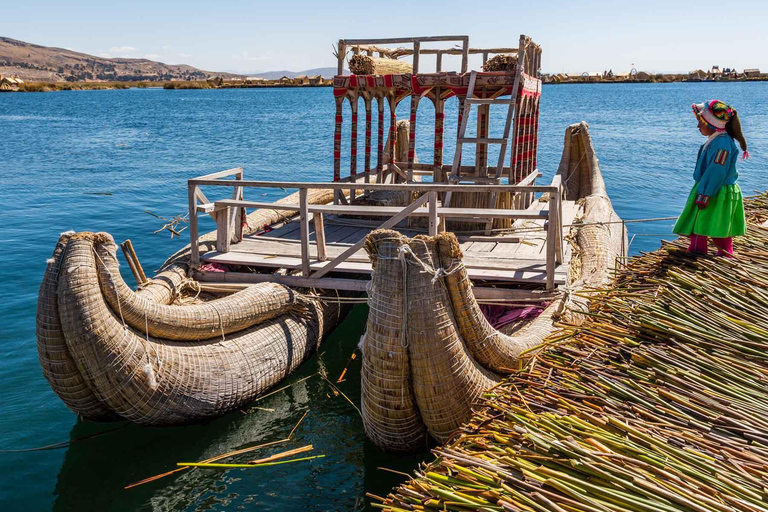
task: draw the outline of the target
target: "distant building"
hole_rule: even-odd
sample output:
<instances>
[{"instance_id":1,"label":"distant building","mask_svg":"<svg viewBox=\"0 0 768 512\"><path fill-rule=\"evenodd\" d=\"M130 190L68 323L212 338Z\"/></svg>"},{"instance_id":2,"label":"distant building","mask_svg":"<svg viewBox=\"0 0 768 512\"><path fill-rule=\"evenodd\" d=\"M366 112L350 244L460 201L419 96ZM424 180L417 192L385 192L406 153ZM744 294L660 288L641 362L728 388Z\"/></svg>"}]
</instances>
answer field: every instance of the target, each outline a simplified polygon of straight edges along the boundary
<instances>
[{"instance_id":1,"label":"distant building","mask_svg":"<svg viewBox=\"0 0 768 512\"><path fill-rule=\"evenodd\" d=\"M306 75L299 75L293 78L293 83L296 85L307 85L311 82L309 82L309 77Z\"/></svg>"},{"instance_id":2,"label":"distant building","mask_svg":"<svg viewBox=\"0 0 768 512\"><path fill-rule=\"evenodd\" d=\"M745 75L749 78L759 78L761 74L759 69L757 68L750 68L744 70L744 75Z\"/></svg>"},{"instance_id":3,"label":"distant building","mask_svg":"<svg viewBox=\"0 0 768 512\"><path fill-rule=\"evenodd\" d=\"M649 73L642 71L636 73L635 78L635 79L640 80L649 80L651 79L651 75Z\"/></svg>"},{"instance_id":4,"label":"distant building","mask_svg":"<svg viewBox=\"0 0 768 512\"><path fill-rule=\"evenodd\" d=\"M279 80L279 83L284 84L291 84L293 83L293 79L290 77L286 76L282 76Z\"/></svg>"},{"instance_id":5,"label":"distant building","mask_svg":"<svg viewBox=\"0 0 768 512\"><path fill-rule=\"evenodd\" d=\"M311 85L323 85L323 77L320 75L314 75L314 76L308 78L310 86Z\"/></svg>"}]
</instances>

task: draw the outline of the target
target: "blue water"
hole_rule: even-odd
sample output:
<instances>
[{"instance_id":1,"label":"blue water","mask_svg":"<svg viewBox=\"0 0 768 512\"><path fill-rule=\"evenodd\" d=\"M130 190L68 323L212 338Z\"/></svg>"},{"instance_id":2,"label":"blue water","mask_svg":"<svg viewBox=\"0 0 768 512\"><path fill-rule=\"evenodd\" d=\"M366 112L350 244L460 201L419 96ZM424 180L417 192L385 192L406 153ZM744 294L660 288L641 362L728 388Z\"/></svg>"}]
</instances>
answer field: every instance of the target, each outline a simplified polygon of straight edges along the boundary
<instances>
[{"instance_id":1,"label":"blue water","mask_svg":"<svg viewBox=\"0 0 768 512\"><path fill-rule=\"evenodd\" d=\"M151 233L162 225L144 210L169 217L186 211L186 178L241 165L247 179L328 180L332 174L333 103L330 88L177 91L153 90L83 91L36 94L0 94L0 372L0 449L28 448L66 441L119 426L82 423L53 395L38 366L35 344L35 306L39 281L59 233L68 229L109 231L120 241L130 237L146 270L155 269L187 240ZM63 449L25 453L0 453L0 510L214 510L258 507L264 510L350 510L363 503L364 491L382 494L403 477L377 469L380 465L409 472L426 454L405 458L386 457L365 441L358 413L323 381L313 377L257 403L266 410L233 413L201 425L160 430L129 425L99 437L79 441ZM559 163L565 126L587 120L614 207L624 219L677 216L692 184L691 174L698 146L701 142L689 104L719 97L739 109L753 159L739 164L741 186L745 193L768 188L768 83L695 83L544 86L538 164L547 184ZM122 490L129 483L174 468L176 462L201 459L249 445L283 438L305 412L309 412L290 443L257 452L254 458L312 443L325 458L267 469L190 471L130 490ZM347 363L365 323L365 307L358 307L315 357L287 382L291 383L322 369L335 379ZM672 221L630 225L634 253L658 247L660 235L670 236ZM416 148L422 163L431 161L432 105L421 102ZM359 357L352 362L340 390L359 403ZM447 104L445 161L453 155L456 101ZM492 133L500 133L502 113L492 113ZM251 191L251 197L276 199L275 191ZM408 118L406 101L398 109L398 118Z\"/></svg>"}]
</instances>

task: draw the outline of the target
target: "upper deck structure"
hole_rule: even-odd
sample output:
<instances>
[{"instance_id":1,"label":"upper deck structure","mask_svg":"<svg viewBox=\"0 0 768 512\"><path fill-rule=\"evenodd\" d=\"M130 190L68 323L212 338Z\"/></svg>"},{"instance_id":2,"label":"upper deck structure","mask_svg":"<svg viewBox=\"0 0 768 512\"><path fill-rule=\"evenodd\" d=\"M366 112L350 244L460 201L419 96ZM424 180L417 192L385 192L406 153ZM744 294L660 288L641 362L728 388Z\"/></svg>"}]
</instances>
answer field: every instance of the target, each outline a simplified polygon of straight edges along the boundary
<instances>
[{"instance_id":1,"label":"upper deck structure","mask_svg":"<svg viewBox=\"0 0 768 512\"><path fill-rule=\"evenodd\" d=\"M373 268L363 248L367 234L377 228L393 228L410 235L448 230L457 233L477 296L500 299L551 291L566 283L570 250L563 242L565 224L570 224L578 210L574 200L564 199L562 177L558 174L548 186L537 186L537 156L541 49L528 36L520 36L517 48L471 48L467 35L384 39L343 39L338 42L338 75L334 79L335 116L333 177L331 182L259 182L245 180L239 168L189 180L192 265L198 269L201 262L221 264L225 272L197 271L198 280L239 284L272 281L292 286L364 291ZM364 55L393 60L411 58L410 73L343 75L347 56ZM418 105L423 98L434 103L434 150L431 164L415 161ZM447 119L459 128L452 164L444 164L443 151L446 101L455 95L460 105L455 119ZM215 250L200 251L198 244L197 214L212 214L218 227ZM410 99L410 127L406 156L396 153L398 103ZM244 200L246 188L298 189L297 193L276 203ZM507 113L502 137L490 135L490 106L502 103ZM469 56L478 54L487 68L496 55L505 55L503 71L468 71ZM232 197L211 201L200 190L206 186L232 187ZM358 163L358 111L361 103L365 117L363 168ZM341 173L342 139L350 136L349 173ZM244 224L246 209L262 209L271 213L259 218L258 225ZM443 71L444 55L461 55L459 71ZM467 144L475 144L475 165L462 165L462 151ZM477 107L477 136L466 136L471 107ZM423 55L435 55L436 70L424 72ZM488 164L489 145L499 145L498 161ZM374 99L377 107L375 158L373 136ZM441 48L421 48L425 44L455 43ZM351 117L344 119L344 102L349 102ZM389 148L384 146L387 131Z\"/></svg>"}]
</instances>

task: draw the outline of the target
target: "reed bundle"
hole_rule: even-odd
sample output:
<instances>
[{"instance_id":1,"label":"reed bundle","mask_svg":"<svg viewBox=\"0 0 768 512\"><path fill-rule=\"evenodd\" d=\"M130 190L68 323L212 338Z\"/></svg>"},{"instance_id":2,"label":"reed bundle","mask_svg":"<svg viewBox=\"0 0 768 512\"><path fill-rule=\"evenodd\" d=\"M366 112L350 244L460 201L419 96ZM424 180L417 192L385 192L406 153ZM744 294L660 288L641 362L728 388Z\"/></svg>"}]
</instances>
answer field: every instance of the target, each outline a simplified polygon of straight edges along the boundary
<instances>
[{"instance_id":1,"label":"reed bundle","mask_svg":"<svg viewBox=\"0 0 768 512\"><path fill-rule=\"evenodd\" d=\"M487 72L497 72L501 71L510 72L514 72L517 64L517 56L509 54L500 54L489 58L483 66L483 70Z\"/></svg>"},{"instance_id":2,"label":"reed bundle","mask_svg":"<svg viewBox=\"0 0 768 512\"><path fill-rule=\"evenodd\" d=\"M377 57L373 57L361 54L357 54L349 59L349 68L352 73L358 75L376 75L399 74L405 74L412 73L412 64L406 61L391 58Z\"/></svg>"},{"instance_id":3,"label":"reed bundle","mask_svg":"<svg viewBox=\"0 0 768 512\"><path fill-rule=\"evenodd\" d=\"M376 497L376 507L394 511L431 509L448 510L518 511L715 512L768 510L768 379L768 230L751 224L745 236L736 240L737 260L686 255L684 242L665 243L660 250L634 259L618 273L613 286L585 293L592 299L582 325L565 325L537 351L528 353L528 365L483 395L482 405L451 442L436 450L437 460L420 468L412 479L385 497ZM768 209L767 196L747 204L752 219Z\"/></svg>"},{"instance_id":4,"label":"reed bundle","mask_svg":"<svg viewBox=\"0 0 768 512\"><path fill-rule=\"evenodd\" d=\"M261 291L235 294L200 305L174 306L160 304L129 290L118 273L113 239L106 233L68 234L62 236L49 263L40 293L38 312L38 348L41 365L54 390L72 410L89 419L110 419L118 416L139 423L156 425L180 423L220 414L251 401L288 375L313 353L331 322L326 322L326 314L334 314L338 306L299 300L292 290L258 286ZM152 294L159 298L172 296L164 291ZM171 277L178 274L172 265L168 272Z\"/></svg>"}]
</instances>

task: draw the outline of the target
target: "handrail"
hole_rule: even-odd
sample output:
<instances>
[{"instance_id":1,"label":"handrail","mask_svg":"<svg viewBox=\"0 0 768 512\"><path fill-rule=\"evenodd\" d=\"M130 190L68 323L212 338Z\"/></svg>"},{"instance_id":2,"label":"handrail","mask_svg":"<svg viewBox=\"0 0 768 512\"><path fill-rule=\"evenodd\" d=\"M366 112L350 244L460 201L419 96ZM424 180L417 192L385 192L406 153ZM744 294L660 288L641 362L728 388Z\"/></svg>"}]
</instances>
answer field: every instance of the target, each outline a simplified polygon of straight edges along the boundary
<instances>
[{"instance_id":1,"label":"handrail","mask_svg":"<svg viewBox=\"0 0 768 512\"><path fill-rule=\"evenodd\" d=\"M412 53L413 57L412 66L412 73L416 75L419 71L419 56L421 52L420 47L422 43L458 41L461 42L462 63L461 64L461 73L466 73L468 68L469 44L469 36L465 35L449 36L428 36L396 38L362 39L339 39L337 49L337 75L342 75L344 70L344 61L346 57L348 46L355 46L375 44L404 44L411 43L413 46ZM438 54L438 61L436 65L437 71L440 72L440 54Z\"/></svg>"},{"instance_id":2,"label":"handrail","mask_svg":"<svg viewBox=\"0 0 768 512\"><path fill-rule=\"evenodd\" d=\"M547 186L531 185L521 186L513 184L491 184L485 185L438 183L401 183L397 184L368 183L360 184L357 188L369 190L401 191L406 192L454 192L458 191L465 192L515 192L524 193L528 192L541 193L555 192L556 187L551 185ZM187 181L190 185L205 186L236 186L250 188L311 189L346 190L350 188L350 183L334 182L288 182L244 180L227 180L194 178Z\"/></svg>"},{"instance_id":3,"label":"handrail","mask_svg":"<svg viewBox=\"0 0 768 512\"><path fill-rule=\"evenodd\" d=\"M190 261L193 268L200 264L198 236L198 202L211 203L200 190L199 186L229 186L234 188L232 200L214 201L214 208L206 209L217 221L217 251L227 252L234 228L241 226L237 216L250 204L284 210L299 210L301 219L301 248L302 272L305 278L318 279L325 275L361 247L363 239L310 276L308 223L312 214L316 228L323 232L316 237L319 259L325 260L325 247L323 220L323 207L309 207L306 193L311 189L347 190L351 183L301 182L278 182L243 180L243 168L236 168L188 180L188 188L191 253ZM425 193L420 197L401 209L382 224L381 228L390 228L405 218L414 215L424 215L418 208L429 201L428 215L430 236L436 234L442 218L453 216L450 208L437 208L438 193L455 191L468 192L486 192L549 193L549 209L541 212L540 217L547 219L546 240L546 286L549 291L554 290L556 265L563 263L562 223L562 175L556 174L549 186L491 185L476 185L420 183L389 184L367 183L364 188L372 190L394 190ZM299 189L299 205L277 204L271 206L266 203L243 201L242 191L245 187L264 188ZM505 210L504 214L498 214L494 209L478 208L461 208L471 217L508 217L519 213ZM354 208L364 211L368 207L373 212L376 206L359 205ZM377 216L390 216L393 212L378 212ZM220 179L233 175L238 179ZM233 208L237 214L232 216Z\"/></svg>"}]
</instances>

